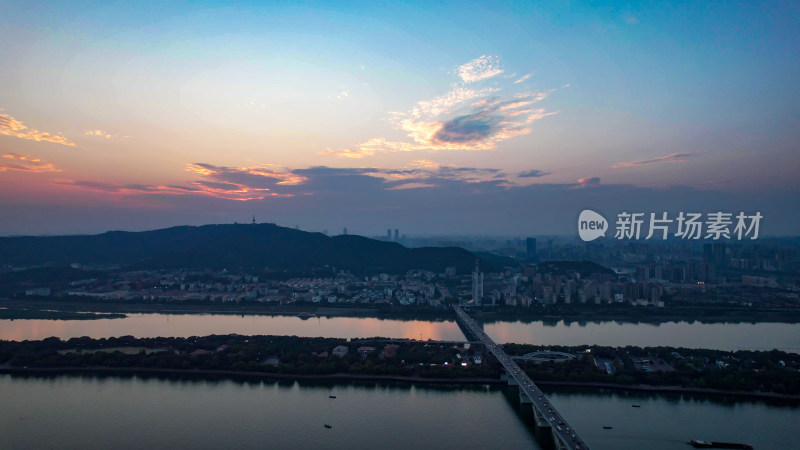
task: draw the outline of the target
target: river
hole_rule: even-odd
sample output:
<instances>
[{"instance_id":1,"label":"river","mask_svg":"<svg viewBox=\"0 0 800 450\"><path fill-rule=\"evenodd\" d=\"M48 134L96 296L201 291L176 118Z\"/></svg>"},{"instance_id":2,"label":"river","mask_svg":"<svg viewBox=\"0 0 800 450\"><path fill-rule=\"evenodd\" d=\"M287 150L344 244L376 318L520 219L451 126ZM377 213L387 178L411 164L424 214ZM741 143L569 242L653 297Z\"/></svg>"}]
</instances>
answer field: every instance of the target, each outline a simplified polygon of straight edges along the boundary
<instances>
[{"instance_id":1,"label":"river","mask_svg":"<svg viewBox=\"0 0 800 450\"><path fill-rule=\"evenodd\" d=\"M55 448L68 449L144 448L155 449L187 448L208 449L409 449L494 449L547 448L546 441L532 429L530 413L525 413L505 388L482 386L433 386L398 383L338 383L253 381L78 376L68 375L48 377L0 375L3 406L0 410L0 433L3 449ZM662 395L544 388L551 402L565 415L594 450L654 449L687 449L688 439L747 442L759 449L796 448L796 427L800 420L800 407L769 405L759 401L729 401L682 395ZM603 425L613 426L612 430L601 429ZM631 408L632 403L640 404L642 408Z\"/></svg>"},{"instance_id":2,"label":"river","mask_svg":"<svg viewBox=\"0 0 800 450\"><path fill-rule=\"evenodd\" d=\"M440 321L342 317L316 317L305 320L291 316L201 314L131 314L123 319L73 320L0 320L0 340L37 340L53 336L64 338L87 336L97 338L130 335L139 337L174 336L181 337L215 334L265 334L352 338L381 336L385 337L442 340L463 340L464 336L455 322L451 320ZM788 351L800 351L800 323L729 323L669 322L660 324L615 322L611 321L582 323L505 321L486 323L485 328L487 334L499 343L511 342L544 345L575 345L590 344L614 346L666 346L728 350L747 349L784 349Z\"/></svg>"}]
</instances>

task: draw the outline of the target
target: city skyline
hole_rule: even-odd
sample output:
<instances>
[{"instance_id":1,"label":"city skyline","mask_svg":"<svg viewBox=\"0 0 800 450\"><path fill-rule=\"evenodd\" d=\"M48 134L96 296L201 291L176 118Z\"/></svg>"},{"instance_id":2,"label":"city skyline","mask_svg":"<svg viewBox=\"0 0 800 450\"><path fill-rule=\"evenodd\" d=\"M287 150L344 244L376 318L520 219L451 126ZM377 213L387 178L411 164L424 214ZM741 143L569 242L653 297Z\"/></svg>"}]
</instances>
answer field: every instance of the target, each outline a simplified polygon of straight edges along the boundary
<instances>
[{"instance_id":1,"label":"city skyline","mask_svg":"<svg viewBox=\"0 0 800 450\"><path fill-rule=\"evenodd\" d=\"M210 2L169 4L156 10L118 2L69 4L41 2L35 5L4 5L0 37L15 44L1 49L0 147L0 235L96 233L112 229L137 231L186 224L245 222L250 218L308 230L348 230L349 234L380 235L388 226L412 234L567 235L582 209L602 210L609 218L620 211L725 211L763 214L762 236L796 234L800 211L791 207L800 193L797 112L800 43L793 29L800 12L795 5L632 5L622 8L613 3L525 6L490 4L318 5L265 5L245 2L229 8Z\"/></svg>"}]
</instances>

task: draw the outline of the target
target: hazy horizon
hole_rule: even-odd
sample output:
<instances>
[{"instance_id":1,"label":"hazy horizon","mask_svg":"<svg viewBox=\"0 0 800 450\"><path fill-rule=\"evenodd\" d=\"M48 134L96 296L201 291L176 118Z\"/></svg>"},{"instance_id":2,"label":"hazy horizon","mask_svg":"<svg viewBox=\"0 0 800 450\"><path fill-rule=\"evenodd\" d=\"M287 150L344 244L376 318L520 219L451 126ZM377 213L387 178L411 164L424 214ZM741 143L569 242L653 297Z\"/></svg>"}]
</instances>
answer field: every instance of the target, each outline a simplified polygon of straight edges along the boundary
<instances>
[{"instance_id":1,"label":"hazy horizon","mask_svg":"<svg viewBox=\"0 0 800 450\"><path fill-rule=\"evenodd\" d=\"M549 238L581 242L576 232L557 233L501 234L477 233L435 233L417 232L399 229L401 240L408 239L522 239L530 237L535 238ZM796 234L776 235L760 235L757 241L748 239L742 240L729 240L725 239L717 241L710 239L686 240L672 236L665 240L657 239L631 239L620 240L607 236L606 238L597 240L592 244L608 244L613 242L626 243L648 243L657 244L661 243L682 242L688 244L695 243L720 242L745 244L771 240L794 239L800 238L800 233ZM183 227L196 227L226 225L249 225L253 222L243 221L196 224L175 224L162 227L142 229L108 229L95 232L83 232L54 234L50 233L32 234L5 234L0 237L44 237L67 236L88 236L114 232L144 232ZM344 230L328 228L318 229L306 229L298 226L257 220L256 224L262 225L267 224L312 233L320 233L330 237L345 235ZM379 230L361 232L347 228L347 235L359 236L379 240L386 238L386 231L391 229L393 243L395 228L385 227ZM543 245L544 241L538 244Z\"/></svg>"}]
</instances>

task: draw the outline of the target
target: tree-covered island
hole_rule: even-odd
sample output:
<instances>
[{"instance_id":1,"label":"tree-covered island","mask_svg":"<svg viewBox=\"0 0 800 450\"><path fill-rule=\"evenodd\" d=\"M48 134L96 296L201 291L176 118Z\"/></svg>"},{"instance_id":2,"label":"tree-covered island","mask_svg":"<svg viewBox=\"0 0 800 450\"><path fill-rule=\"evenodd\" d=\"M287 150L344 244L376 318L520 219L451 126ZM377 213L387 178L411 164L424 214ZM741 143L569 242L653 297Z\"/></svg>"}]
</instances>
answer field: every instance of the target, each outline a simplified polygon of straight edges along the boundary
<instances>
[{"instance_id":1,"label":"tree-covered island","mask_svg":"<svg viewBox=\"0 0 800 450\"><path fill-rule=\"evenodd\" d=\"M492 382L501 380L502 367L478 344L378 338L360 339L317 338L290 336L272 336L212 335L201 337L173 337L139 338L128 336L107 339L75 338L65 340L50 338L38 341L0 341L0 370L8 372L115 371L122 372L243 375L309 378L406 378L412 381ZM729 351L664 347L540 346L505 343L504 348L536 382L547 384L591 385L605 387L706 392L722 391L800 400L800 354L777 351Z\"/></svg>"}]
</instances>

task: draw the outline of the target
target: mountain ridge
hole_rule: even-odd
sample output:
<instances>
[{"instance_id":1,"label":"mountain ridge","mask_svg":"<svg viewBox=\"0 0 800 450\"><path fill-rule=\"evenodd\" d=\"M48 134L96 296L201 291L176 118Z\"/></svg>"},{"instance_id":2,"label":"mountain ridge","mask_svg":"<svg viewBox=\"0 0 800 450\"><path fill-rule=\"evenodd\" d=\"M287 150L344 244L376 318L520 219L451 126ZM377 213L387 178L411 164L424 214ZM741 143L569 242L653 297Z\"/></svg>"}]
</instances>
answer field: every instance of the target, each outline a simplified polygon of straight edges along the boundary
<instances>
[{"instance_id":1,"label":"mountain ridge","mask_svg":"<svg viewBox=\"0 0 800 450\"><path fill-rule=\"evenodd\" d=\"M322 233L301 231L272 224L218 224L214 225L191 226L185 225L141 232L111 231L96 235L0 237L0 265L69 265L73 263L118 265L133 269L200 268L221 269L252 268L282 270L302 270L327 266L358 272L402 272L412 269L422 269L440 272L447 266L455 266L459 272L471 271L477 259L485 270L493 268L491 263L463 249L456 247L437 247L407 248L398 243L381 241L355 235L328 236Z\"/></svg>"}]
</instances>

